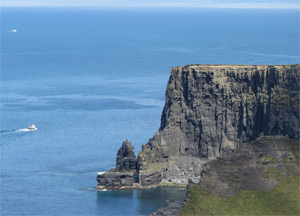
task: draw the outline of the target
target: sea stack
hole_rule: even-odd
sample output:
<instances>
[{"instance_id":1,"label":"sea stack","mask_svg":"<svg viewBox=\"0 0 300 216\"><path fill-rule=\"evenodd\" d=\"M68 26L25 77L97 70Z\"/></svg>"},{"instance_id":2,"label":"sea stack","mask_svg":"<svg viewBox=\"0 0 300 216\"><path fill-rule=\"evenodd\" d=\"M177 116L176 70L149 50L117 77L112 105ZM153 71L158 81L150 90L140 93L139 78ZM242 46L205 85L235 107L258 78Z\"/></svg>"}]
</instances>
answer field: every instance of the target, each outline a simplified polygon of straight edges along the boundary
<instances>
[{"instance_id":1,"label":"sea stack","mask_svg":"<svg viewBox=\"0 0 300 216\"><path fill-rule=\"evenodd\" d=\"M138 182L137 175L137 159L135 155L134 149L130 142L127 140L122 143L122 145L118 151L117 155L116 164L116 168L111 169L111 171L107 172L99 172L97 176L97 178L98 184L97 189L103 190L104 189L112 190L117 189L129 189L134 187L134 183Z\"/></svg>"}]
</instances>

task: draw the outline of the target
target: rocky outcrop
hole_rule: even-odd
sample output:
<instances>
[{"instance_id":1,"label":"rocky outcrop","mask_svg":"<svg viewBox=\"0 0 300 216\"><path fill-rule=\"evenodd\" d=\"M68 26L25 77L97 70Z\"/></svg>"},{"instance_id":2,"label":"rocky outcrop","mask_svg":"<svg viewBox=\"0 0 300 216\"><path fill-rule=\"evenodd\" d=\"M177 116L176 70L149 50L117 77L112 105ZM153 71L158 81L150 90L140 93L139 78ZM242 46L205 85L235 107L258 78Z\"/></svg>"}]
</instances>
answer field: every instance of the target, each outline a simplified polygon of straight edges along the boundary
<instances>
[{"instance_id":1,"label":"rocky outcrop","mask_svg":"<svg viewBox=\"0 0 300 216\"><path fill-rule=\"evenodd\" d=\"M160 129L147 144L143 144L142 149L139 153L137 164L130 148L127 144L118 151L116 172L127 172L131 170L138 178L137 182L139 186L151 186L163 183L187 184L189 180L194 183L199 183L202 171L207 161L231 152L235 149L262 136L284 135L294 139L299 139L300 135L299 105L300 101L300 64L293 65L191 65L174 67L167 85L165 105L163 110Z\"/></svg>"},{"instance_id":2,"label":"rocky outcrop","mask_svg":"<svg viewBox=\"0 0 300 216\"><path fill-rule=\"evenodd\" d=\"M116 171L125 171L136 170L137 168L137 159L135 155L134 149L131 144L127 139L124 143L123 141L121 148L118 150L116 162Z\"/></svg>"},{"instance_id":3,"label":"rocky outcrop","mask_svg":"<svg viewBox=\"0 0 300 216\"><path fill-rule=\"evenodd\" d=\"M99 172L97 176L98 185L97 185L96 189L104 190L124 189L128 189L133 188L138 181L137 166L137 159L135 155L134 149L130 142L127 140L122 143L122 145L118 151L117 155L116 164L116 168L114 168L110 171L106 172Z\"/></svg>"},{"instance_id":4,"label":"rocky outcrop","mask_svg":"<svg viewBox=\"0 0 300 216\"><path fill-rule=\"evenodd\" d=\"M98 173L97 178L98 184L97 189L107 189L111 190L118 189L125 189L133 187L134 183L134 176L133 172L117 172L113 170L112 171L106 172L102 172Z\"/></svg>"},{"instance_id":5,"label":"rocky outcrop","mask_svg":"<svg viewBox=\"0 0 300 216\"><path fill-rule=\"evenodd\" d=\"M154 212L148 216L173 216L178 215L179 212L182 207L183 207L184 203L184 202L173 199L175 198L171 198L167 200L166 201L166 207L163 207L158 209Z\"/></svg>"},{"instance_id":6,"label":"rocky outcrop","mask_svg":"<svg viewBox=\"0 0 300 216\"><path fill-rule=\"evenodd\" d=\"M200 181L200 174L206 161L215 158L225 152L229 152L263 135L286 135L291 138L299 139L299 114L300 78L299 65L266 66L262 65L257 66L245 65L187 65L173 68L167 87L165 107L162 114L160 129L148 143L143 148L138 157L138 165L140 170L146 170L150 172L154 167L158 167L162 175L161 182L176 182L187 183L188 179L193 179L195 183Z\"/></svg>"}]
</instances>

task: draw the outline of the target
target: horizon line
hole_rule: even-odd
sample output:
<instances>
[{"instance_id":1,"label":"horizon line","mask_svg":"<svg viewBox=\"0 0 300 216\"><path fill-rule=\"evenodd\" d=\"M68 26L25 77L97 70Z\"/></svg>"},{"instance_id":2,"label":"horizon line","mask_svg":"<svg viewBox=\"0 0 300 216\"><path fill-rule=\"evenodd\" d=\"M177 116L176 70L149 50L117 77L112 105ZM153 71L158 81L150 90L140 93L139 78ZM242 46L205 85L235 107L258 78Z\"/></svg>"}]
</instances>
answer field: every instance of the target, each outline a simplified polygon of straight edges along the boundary
<instances>
[{"instance_id":1,"label":"horizon line","mask_svg":"<svg viewBox=\"0 0 300 216\"><path fill-rule=\"evenodd\" d=\"M44 3L38 4L30 4L23 3L22 5L18 4L3 4L3 0L1 5L0 3L0 7L17 7L21 8L36 7L60 7L64 8L68 7L73 8L83 7L104 8L209 8L232 9L296 9L300 10L300 4L292 2L286 3L280 2L264 3L260 2L248 3L243 2L235 3L185 3L181 2L175 3L134 3L108 4L102 3L93 4L89 4L78 2L71 4L64 3L58 4L51 4L47 3L43 4Z\"/></svg>"}]
</instances>

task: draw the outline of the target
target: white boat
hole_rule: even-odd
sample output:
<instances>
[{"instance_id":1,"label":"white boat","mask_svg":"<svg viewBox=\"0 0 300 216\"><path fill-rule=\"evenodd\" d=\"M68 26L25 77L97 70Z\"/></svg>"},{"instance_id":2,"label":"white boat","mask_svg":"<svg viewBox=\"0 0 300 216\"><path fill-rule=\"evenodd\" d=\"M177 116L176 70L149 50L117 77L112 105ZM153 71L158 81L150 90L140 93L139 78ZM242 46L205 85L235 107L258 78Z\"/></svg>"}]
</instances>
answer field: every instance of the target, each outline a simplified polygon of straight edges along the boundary
<instances>
[{"instance_id":1,"label":"white boat","mask_svg":"<svg viewBox=\"0 0 300 216\"><path fill-rule=\"evenodd\" d=\"M28 129L31 130L37 130L37 127L33 124L29 126Z\"/></svg>"},{"instance_id":2,"label":"white boat","mask_svg":"<svg viewBox=\"0 0 300 216\"><path fill-rule=\"evenodd\" d=\"M10 31L16 33L17 31L18 30L14 29Z\"/></svg>"}]
</instances>

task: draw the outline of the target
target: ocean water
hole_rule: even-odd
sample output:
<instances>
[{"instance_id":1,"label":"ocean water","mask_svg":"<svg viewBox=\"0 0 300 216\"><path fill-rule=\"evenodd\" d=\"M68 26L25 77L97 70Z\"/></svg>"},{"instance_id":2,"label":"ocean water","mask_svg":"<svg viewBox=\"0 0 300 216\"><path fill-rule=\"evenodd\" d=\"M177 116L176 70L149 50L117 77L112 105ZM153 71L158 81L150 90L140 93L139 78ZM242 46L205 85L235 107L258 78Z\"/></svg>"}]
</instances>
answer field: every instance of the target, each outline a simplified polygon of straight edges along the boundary
<instances>
[{"instance_id":1,"label":"ocean water","mask_svg":"<svg viewBox=\"0 0 300 216\"><path fill-rule=\"evenodd\" d=\"M125 139L131 141L137 153L159 127L166 85L172 66L201 63L206 64L288 64L299 63L299 10L231 9L188 9L94 8L1 8L1 104L0 108L1 134L1 215L133 215L148 214L165 204L165 200L171 197L183 199L185 192L170 188L160 188L148 190L101 192L90 190L96 186L96 172L108 170L114 166L117 150ZM37 125L38 130L30 132L20 130L33 123Z\"/></svg>"}]
</instances>

